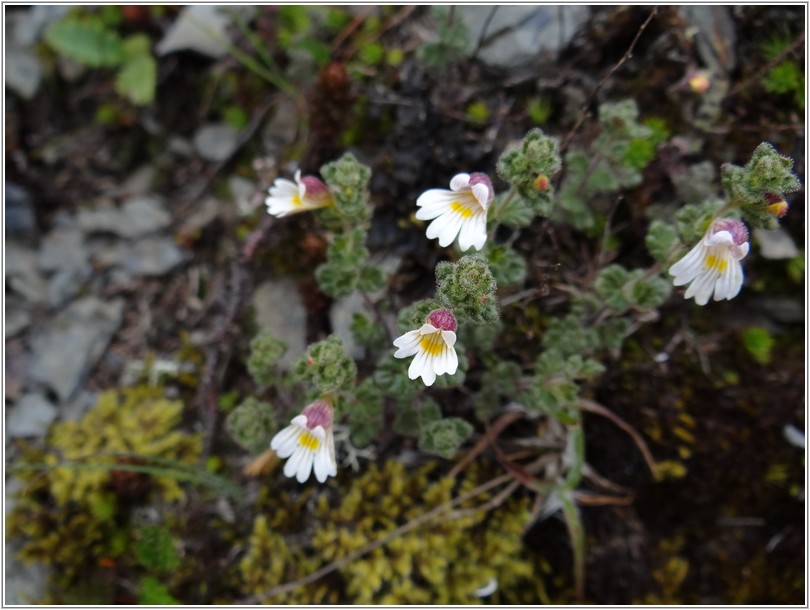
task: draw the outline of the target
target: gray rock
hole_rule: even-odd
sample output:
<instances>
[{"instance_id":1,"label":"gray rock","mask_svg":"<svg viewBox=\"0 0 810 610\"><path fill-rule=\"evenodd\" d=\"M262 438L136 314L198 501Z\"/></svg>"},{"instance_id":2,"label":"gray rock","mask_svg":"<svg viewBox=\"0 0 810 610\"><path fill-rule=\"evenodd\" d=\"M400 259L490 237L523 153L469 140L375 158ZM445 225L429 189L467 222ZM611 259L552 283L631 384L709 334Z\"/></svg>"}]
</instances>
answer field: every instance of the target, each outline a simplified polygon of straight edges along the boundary
<instances>
[{"instance_id":1,"label":"gray rock","mask_svg":"<svg viewBox=\"0 0 810 610\"><path fill-rule=\"evenodd\" d=\"M6 280L10 289L33 303L45 302L47 294L47 285L37 267L37 252L10 240L6 242L5 252Z\"/></svg>"},{"instance_id":2,"label":"gray rock","mask_svg":"<svg viewBox=\"0 0 810 610\"><path fill-rule=\"evenodd\" d=\"M4 388L6 401L15 401L22 393L27 383L29 371L30 355L22 341L10 339L5 342Z\"/></svg>"},{"instance_id":3,"label":"gray rock","mask_svg":"<svg viewBox=\"0 0 810 610\"><path fill-rule=\"evenodd\" d=\"M228 177L228 185L232 196L235 201L238 212L241 216L246 216L254 212L264 200L264 196L256 197L258 189L255 181L236 175Z\"/></svg>"},{"instance_id":4,"label":"gray rock","mask_svg":"<svg viewBox=\"0 0 810 610\"><path fill-rule=\"evenodd\" d=\"M143 238L130 246L126 251L121 262L123 269L137 275L150 276L161 276L175 268L185 260L184 252L179 248L171 237L163 236L156 236Z\"/></svg>"},{"instance_id":5,"label":"gray rock","mask_svg":"<svg viewBox=\"0 0 810 610\"><path fill-rule=\"evenodd\" d=\"M281 367L287 367L304 352L306 345L306 335L307 313L298 292L296 284L292 279L282 279L264 282L256 288L252 301L255 311L257 325L261 331L270 331L279 339L287 344L288 350L280 361Z\"/></svg>"},{"instance_id":6,"label":"gray rock","mask_svg":"<svg viewBox=\"0 0 810 610\"><path fill-rule=\"evenodd\" d=\"M110 204L108 205L100 205L91 209L82 209L78 211L76 218L78 226L86 233L109 233L120 235L123 230L123 215L119 209Z\"/></svg>"},{"instance_id":7,"label":"gray rock","mask_svg":"<svg viewBox=\"0 0 810 610\"><path fill-rule=\"evenodd\" d=\"M202 230L217 218L220 214L224 203L212 196L209 196L194 204L193 209L183 221L178 229L178 233L182 235L192 235Z\"/></svg>"},{"instance_id":8,"label":"gray rock","mask_svg":"<svg viewBox=\"0 0 810 610\"><path fill-rule=\"evenodd\" d=\"M190 50L215 59L223 58L229 52L226 45L230 40L227 29L232 19L220 7L212 5L195 5L185 7L156 47L157 54L162 56L175 51Z\"/></svg>"},{"instance_id":9,"label":"gray rock","mask_svg":"<svg viewBox=\"0 0 810 610\"><path fill-rule=\"evenodd\" d=\"M34 203L29 192L21 186L7 180L5 184L5 235L20 240L31 240L38 235L38 227L34 213Z\"/></svg>"},{"instance_id":10,"label":"gray rock","mask_svg":"<svg viewBox=\"0 0 810 610\"><path fill-rule=\"evenodd\" d=\"M228 159L236 149L238 142L239 134L234 128L227 124L223 123L212 123L201 127L194 135L193 142L196 151L204 160L216 162Z\"/></svg>"},{"instance_id":11,"label":"gray rock","mask_svg":"<svg viewBox=\"0 0 810 610\"><path fill-rule=\"evenodd\" d=\"M92 276L92 270L88 264L80 268L66 269L58 271L52 276L48 282L47 289L47 302L53 308L60 307L77 295L86 281Z\"/></svg>"},{"instance_id":12,"label":"gray rock","mask_svg":"<svg viewBox=\"0 0 810 610\"><path fill-rule=\"evenodd\" d=\"M18 305L14 306L7 299L5 311L5 338L11 338L19 334L29 326L31 321L30 314Z\"/></svg>"},{"instance_id":13,"label":"gray rock","mask_svg":"<svg viewBox=\"0 0 810 610\"><path fill-rule=\"evenodd\" d=\"M85 413L97 403L98 397L98 393L82 390L80 390L73 399L60 407L60 420L65 421L78 421L83 417Z\"/></svg>"},{"instance_id":14,"label":"gray rock","mask_svg":"<svg viewBox=\"0 0 810 610\"><path fill-rule=\"evenodd\" d=\"M39 61L33 50L14 46L9 46L5 55L5 86L26 100L33 98L39 87L42 77L42 69Z\"/></svg>"},{"instance_id":15,"label":"gray rock","mask_svg":"<svg viewBox=\"0 0 810 610\"><path fill-rule=\"evenodd\" d=\"M22 549L19 543L10 543L6 545L4 606L36 604L42 597L48 586L50 572L47 566L39 562L26 563L16 559L15 555Z\"/></svg>"},{"instance_id":16,"label":"gray rock","mask_svg":"<svg viewBox=\"0 0 810 610\"><path fill-rule=\"evenodd\" d=\"M166 204L162 198L151 195L144 195L131 198L125 203L122 209L126 237L139 237L165 229L171 224L172 219L166 208Z\"/></svg>"},{"instance_id":17,"label":"gray rock","mask_svg":"<svg viewBox=\"0 0 810 610\"><path fill-rule=\"evenodd\" d=\"M61 402L69 399L104 352L110 340L121 324L125 301L118 299L107 303L94 297L86 297L73 303L48 323L44 330L34 338L31 372L31 379L53 390Z\"/></svg>"},{"instance_id":18,"label":"gray rock","mask_svg":"<svg viewBox=\"0 0 810 610\"><path fill-rule=\"evenodd\" d=\"M47 26L63 17L70 10L70 6L49 5L37 4L24 11L7 12L6 19L6 32L8 43L23 47L33 47L39 40Z\"/></svg>"},{"instance_id":19,"label":"gray rock","mask_svg":"<svg viewBox=\"0 0 810 610\"><path fill-rule=\"evenodd\" d=\"M24 437L40 437L46 433L50 425L56 418L58 413L57 409L51 402L41 395L36 393L28 393L23 395L7 414L5 431L6 439Z\"/></svg>"},{"instance_id":20,"label":"gray rock","mask_svg":"<svg viewBox=\"0 0 810 610\"><path fill-rule=\"evenodd\" d=\"M473 45L485 34L484 43L476 56L489 65L505 68L514 68L529 61L537 61L537 55L543 53L553 56L569 43L578 30L590 17L590 8L584 5L548 6L527 5L499 6L470 5L457 7L457 15L468 28Z\"/></svg>"},{"instance_id":21,"label":"gray rock","mask_svg":"<svg viewBox=\"0 0 810 610\"><path fill-rule=\"evenodd\" d=\"M355 292L347 296L336 299L330 309L329 316L333 332L343 340L347 353L356 360L364 358L366 348L356 342L351 331L351 325L355 312L372 318L373 314L360 293Z\"/></svg>"},{"instance_id":22,"label":"gray rock","mask_svg":"<svg viewBox=\"0 0 810 610\"><path fill-rule=\"evenodd\" d=\"M799 253L798 249L790 235L781 227L771 231L758 228L753 228L753 235L760 247L760 254L766 259L774 260L795 258Z\"/></svg>"},{"instance_id":23,"label":"gray rock","mask_svg":"<svg viewBox=\"0 0 810 610\"><path fill-rule=\"evenodd\" d=\"M694 29L697 51L704 63L711 72L720 75L729 75L736 66L736 56L735 52L737 27L731 13L733 7L718 5L684 5L678 8L686 22Z\"/></svg>"},{"instance_id":24,"label":"gray rock","mask_svg":"<svg viewBox=\"0 0 810 610\"><path fill-rule=\"evenodd\" d=\"M57 228L47 234L43 240L39 256L39 266L43 271L82 270L88 266L88 253L84 245L84 234L79 227L66 227Z\"/></svg>"},{"instance_id":25,"label":"gray rock","mask_svg":"<svg viewBox=\"0 0 810 610\"><path fill-rule=\"evenodd\" d=\"M157 171L154 165L148 164L138 168L121 184L111 189L107 194L114 197L133 197L137 195L143 195L150 191L154 183Z\"/></svg>"}]
</instances>

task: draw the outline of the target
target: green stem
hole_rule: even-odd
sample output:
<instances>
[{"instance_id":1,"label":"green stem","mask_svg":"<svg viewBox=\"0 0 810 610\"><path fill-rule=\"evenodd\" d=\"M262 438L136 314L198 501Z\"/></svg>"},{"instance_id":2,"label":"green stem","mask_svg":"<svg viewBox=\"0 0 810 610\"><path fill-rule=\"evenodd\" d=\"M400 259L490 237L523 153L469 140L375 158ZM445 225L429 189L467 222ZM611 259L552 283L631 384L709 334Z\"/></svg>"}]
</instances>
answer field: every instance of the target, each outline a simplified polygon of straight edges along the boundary
<instances>
[{"instance_id":1,"label":"green stem","mask_svg":"<svg viewBox=\"0 0 810 610\"><path fill-rule=\"evenodd\" d=\"M584 599L585 579L585 563L586 543L584 530L579 511L569 491L565 491L560 494L563 515L571 538L572 547L574 558L574 566L575 594L579 603L582 603Z\"/></svg>"}]
</instances>

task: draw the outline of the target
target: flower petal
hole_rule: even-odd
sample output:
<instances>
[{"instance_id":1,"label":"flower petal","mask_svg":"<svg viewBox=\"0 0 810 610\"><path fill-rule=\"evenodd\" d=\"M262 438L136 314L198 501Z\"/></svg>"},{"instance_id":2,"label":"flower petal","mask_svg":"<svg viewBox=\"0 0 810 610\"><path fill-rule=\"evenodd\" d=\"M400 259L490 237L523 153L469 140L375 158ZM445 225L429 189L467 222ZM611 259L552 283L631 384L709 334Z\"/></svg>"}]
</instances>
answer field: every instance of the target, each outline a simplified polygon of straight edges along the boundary
<instances>
[{"instance_id":1,"label":"flower petal","mask_svg":"<svg viewBox=\"0 0 810 610\"><path fill-rule=\"evenodd\" d=\"M460 191L468 188L471 176L467 173L459 173L452 178L450 182L450 186L451 190L456 191Z\"/></svg>"}]
</instances>

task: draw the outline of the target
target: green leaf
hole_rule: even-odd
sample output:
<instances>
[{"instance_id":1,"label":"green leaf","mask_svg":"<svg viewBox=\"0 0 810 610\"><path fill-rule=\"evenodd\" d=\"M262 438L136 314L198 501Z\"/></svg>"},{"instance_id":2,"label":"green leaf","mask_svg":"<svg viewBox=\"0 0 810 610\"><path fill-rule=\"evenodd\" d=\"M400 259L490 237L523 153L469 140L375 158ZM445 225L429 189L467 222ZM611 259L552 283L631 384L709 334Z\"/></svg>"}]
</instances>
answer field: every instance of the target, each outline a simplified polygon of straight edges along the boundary
<instances>
[{"instance_id":1,"label":"green leaf","mask_svg":"<svg viewBox=\"0 0 810 610\"><path fill-rule=\"evenodd\" d=\"M149 37L144 34L135 34L124 39L122 43L122 51L125 60L130 60L142 55L151 55L151 41Z\"/></svg>"},{"instance_id":2,"label":"green leaf","mask_svg":"<svg viewBox=\"0 0 810 610\"><path fill-rule=\"evenodd\" d=\"M525 259L513 249L505 245L497 245L489 247L489 263L490 269L498 285L507 285L520 284L525 280L527 271Z\"/></svg>"},{"instance_id":3,"label":"green leaf","mask_svg":"<svg viewBox=\"0 0 810 610\"><path fill-rule=\"evenodd\" d=\"M454 455L462 444L472 433L473 426L461 418L452 417L434 421L421 428L418 443L419 449L426 452L435 454L448 459Z\"/></svg>"},{"instance_id":4,"label":"green leaf","mask_svg":"<svg viewBox=\"0 0 810 610\"><path fill-rule=\"evenodd\" d=\"M118 93L128 98L136 105L145 105L151 103L154 99L157 75L157 68L155 59L150 55L139 55L126 62L116 76L115 87Z\"/></svg>"},{"instance_id":5,"label":"green leaf","mask_svg":"<svg viewBox=\"0 0 810 610\"><path fill-rule=\"evenodd\" d=\"M502 208L498 208L496 203L494 208L499 210L499 216L497 220L500 223L511 228L518 228L528 226L532 221L535 215L533 210L527 202L522 197L515 195Z\"/></svg>"},{"instance_id":6,"label":"green leaf","mask_svg":"<svg viewBox=\"0 0 810 610\"><path fill-rule=\"evenodd\" d=\"M671 282L659 276L644 280L640 279L632 284L629 293L629 299L632 304L642 309L652 309L658 307L664 303L671 293L672 289Z\"/></svg>"},{"instance_id":7,"label":"green leaf","mask_svg":"<svg viewBox=\"0 0 810 610\"><path fill-rule=\"evenodd\" d=\"M624 268L617 264L612 264L602 269L599 273L594 282L594 289L596 293L602 300L605 304L618 312L624 311L628 306L628 301L624 293L624 287L631 279L631 274Z\"/></svg>"},{"instance_id":8,"label":"green leaf","mask_svg":"<svg viewBox=\"0 0 810 610\"><path fill-rule=\"evenodd\" d=\"M769 331L763 327L754 326L744 330L742 334L742 341L745 348L752 357L761 365L766 365L770 363L771 359L771 352L775 342L773 337Z\"/></svg>"},{"instance_id":9,"label":"green leaf","mask_svg":"<svg viewBox=\"0 0 810 610\"><path fill-rule=\"evenodd\" d=\"M670 224L659 220L655 220L651 224L645 239L646 246L655 260L659 262L667 262L670 256L679 244L678 234L676 228Z\"/></svg>"},{"instance_id":10,"label":"green leaf","mask_svg":"<svg viewBox=\"0 0 810 610\"><path fill-rule=\"evenodd\" d=\"M149 570L161 572L174 571L180 564L180 557L175 547L173 538L165 526L149 525L143 527L136 531L133 551L137 563Z\"/></svg>"},{"instance_id":11,"label":"green leaf","mask_svg":"<svg viewBox=\"0 0 810 610\"><path fill-rule=\"evenodd\" d=\"M57 22L48 27L45 33L45 40L55 51L90 67L117 66L123 61L124 57L121 38L116 32L106 29L102 21L97 18L86 18L80 20L76 18L68 18Z\"/></svg>"},{"instance_id":12,"label":"green leaf","mask_svg":"<svg viewBox=\"0 0 810 610\"><path fill-rule=\"evenodd\" d=\"M361 292L370 293L378 291L385 287L386 283L386 277L381 269L374 267L364 267L360 273L357 286Z\"/></svg>"},{"instance_id":13,"label":"green leaf","mask_svg":"<svg viewBox=\"0 0 810 610\"><path fill-rule=\"evenodd\" d=\"M146 576L141 578L138 585L138 604L143 605L157 606L164 605L178 605L181 603L172 596L166 586L155 578L151 576Z\"/></svg>"}]
</instances>

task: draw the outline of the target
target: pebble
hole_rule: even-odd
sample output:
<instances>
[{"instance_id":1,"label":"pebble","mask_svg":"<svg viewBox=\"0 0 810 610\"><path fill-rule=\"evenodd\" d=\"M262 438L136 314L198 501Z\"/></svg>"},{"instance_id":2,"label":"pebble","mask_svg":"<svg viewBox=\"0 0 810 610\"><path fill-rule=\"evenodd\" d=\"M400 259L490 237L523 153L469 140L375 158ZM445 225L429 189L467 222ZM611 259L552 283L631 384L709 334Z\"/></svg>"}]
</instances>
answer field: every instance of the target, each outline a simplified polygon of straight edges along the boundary
<instances>
[{"instance_id":1,"label":"pebble","mask_svg":"<svg viewBox=\"0 0 810 610\"><path fill-rule=\"evenodd\" d=\"M306 342L307 313L298 291L296 283L290 279L278 279L264 282L257 287L253 296L252 303L255 311L256 321L260 331L271 331L275 337L285 342L289 348L279 363L282 368L289 367L305 350Z\"/></svg>"},{"instance_id":2,"label":"pebble","mask_svg":"<svg viewBox=\"0 0 810 610\"><path fill-rule=\"evenodd\" d=\"M36 437L43 436L47 431L51 423L56 419L58 412L57 408L43 396L37 393L27 393L22 396L7 414L5 429L6 439L24 437Z\"/></svg>"},{"instance_id":3,"label":"pebble","mask_svg":"<svg viewBox=\"0 0 810 610\"><path fill-rule=\"evenodd\" d=\"M236 149L238 144L239 132L229 125L225 123L213 123L202 126L194 135L193 140L193 144L196 151L202 158L208 161L215 162L223 161L227 159L233 154Z\"/></svg>"},{"instance_id":4,"label":"pebble","mask_svg":"<svg viewBox=\"0 0 810 610\"><path fill-rule=\"evenodd\" d=\"M787 231L780 227L775 230L766 230L758 228L753 228L753 235L759 245L759 252L763 258L772 260L787 259L795 258L800 253L794 241Z\"/></svg>"},{"instance_id":5,"label":"pebble","mask_svg":"<svg viewBox=\"0 0 810 610\"><path fill-rule=\"evenodd\" d=\"M155 48L157 53L161 56L177 51L190 50L215 59L223 58L228 52L227 46L222 41L229 42L228 28L232 19L222 11L222 7L207 5L195 5L185 7Z\"/></svg>"},{"instance_id":6,"label":"pebble","mask_svg":"<svg viewBox=\"0 0 810 610\"><path fill-rule=\"evenodd\" d=\"M170 236L154 236L142 239L136 242L129 247L124 249L124 253L120 262L124 270L136 275L149 276L160 276L167 273L182 263L185 259L185 255Z\"/></svg>"},{"instance_id":7,"label":"pebble","mask_svg":"<svg viewBox=\"0 0 810 610\"><path fill-rule=\"evenodd\" d=\"M121 324L124 305L122 298L107 302L91 296L74 302L49 322L40 334L32 340L33 354L30 372L31 380L53 390L61 403L71 398L85 377L102 355L110 340Z\"/></svg>"},{"instance_id":8,"label":"pebble","mask_svg":"<svg viewBox=\"0 0 810 610\"><path fill-rule=\"evenodd\" d=\"M476 56L488 65L504 68L512 68L537 60L538 54L555 55L569 43L580 27L586 23L590 16L590 7L582 5L554 6L519 5L511 6L468 6L458 6L455 12L468 29L471 45L475 45L484 32L485 41ZM504 35L494 35L503 31Z\"/></svg>"}]
</instances>

